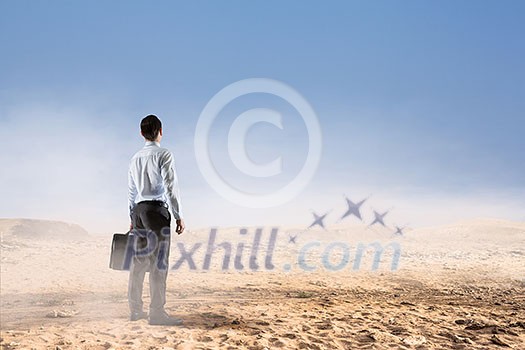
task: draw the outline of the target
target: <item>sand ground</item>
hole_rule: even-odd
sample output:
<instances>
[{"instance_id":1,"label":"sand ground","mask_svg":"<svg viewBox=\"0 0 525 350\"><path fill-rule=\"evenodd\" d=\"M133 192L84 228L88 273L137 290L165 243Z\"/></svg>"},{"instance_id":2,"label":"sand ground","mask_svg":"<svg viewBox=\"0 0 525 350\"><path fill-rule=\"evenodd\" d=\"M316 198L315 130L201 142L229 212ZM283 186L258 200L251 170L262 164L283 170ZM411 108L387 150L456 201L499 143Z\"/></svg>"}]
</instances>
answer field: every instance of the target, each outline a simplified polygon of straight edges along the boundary
<instances>
[{"instance_id":1,"label":"sand ground","mask_svg":"<svg viewBox=\"0 0 525 350\"><path fill-rule=\"evenodd\" d=\"M181 327L149 326L145 320L129 322L126 295L127 273L107 268L111 236L93 236L80 240L31 240L10 235L6 228L2 233L1 268L1 347L5 349L271 349L475 349L504 348L525 349L525 224L493 220L478 220L443 227L407 230L402 237L356 227L339 227L330 231L312 231L299 234L295 243L289 241L296 231L281 229L275 251L273 270L252 271L248 267L248 256L243 256L244 270L221 271L222 254L214 255L209 272L201 269L203 254L194 254L197 270L190 270L186 261L179 269L170 271L168 279L167 310L185 321ZM385 244L396 242L401 246L399 269L391 271L392 250L386 252L377 271L369 271L374 251L366 251L361 268L357 272L351 268L356 252L357 242L374 242ZM349 243L350 265L337 272L322 267L323 248L336 241ZM179 242L187 249L199 242L207 243L208 231L201 230L174 237L171 252L171 264L180 258ZM319 241L305 261L318 269L308 272L298 267L296 262L300 249L312 241ZM250 249L250 233L241 237L235 228L219 231L218 239L238 244L242 237L246 249ZM340 262L344 252L334 248L330 257L332 266ZM267 249L268 229L263 234L262 252ZM289 272L283 268L288 262L292 266ZM257 260L264 265L264 253ZM149 295L145 285L145 305Z\"/></svg>"}]
</instances>

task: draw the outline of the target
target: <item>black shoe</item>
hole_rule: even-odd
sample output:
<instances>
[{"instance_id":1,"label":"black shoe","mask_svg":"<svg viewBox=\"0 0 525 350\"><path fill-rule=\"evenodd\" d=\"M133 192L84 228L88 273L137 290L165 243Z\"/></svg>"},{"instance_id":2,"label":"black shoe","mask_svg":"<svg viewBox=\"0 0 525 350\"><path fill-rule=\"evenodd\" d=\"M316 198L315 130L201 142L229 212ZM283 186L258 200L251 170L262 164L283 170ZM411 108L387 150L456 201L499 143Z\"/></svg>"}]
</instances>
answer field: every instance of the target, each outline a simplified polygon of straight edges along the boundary
<instances>
[{"instance_id":1,"label":"black shoe","mask_svg":"<svg viewBox=\"0 0 525 350\"><path fill-rule=\"evenodd\" d=\"M132 312L130 315L130 321L136 321L142 319L146 319L148 318L148 314L146 312L142 311L137 311L139 312Z\"/></svg>"},{"instance_id":2,"label":"black shoe","mask_svg":"<svg viewBox=\"0 0 525 350\"><path fill-rule=\"evenodd\" d=\"M161 313L159 313L151 314L149 318L149 324L152 325L157 325L174 326L178 326L183 324L183 320L169 316L165 311Z\"/></svg>"}]
</instances>

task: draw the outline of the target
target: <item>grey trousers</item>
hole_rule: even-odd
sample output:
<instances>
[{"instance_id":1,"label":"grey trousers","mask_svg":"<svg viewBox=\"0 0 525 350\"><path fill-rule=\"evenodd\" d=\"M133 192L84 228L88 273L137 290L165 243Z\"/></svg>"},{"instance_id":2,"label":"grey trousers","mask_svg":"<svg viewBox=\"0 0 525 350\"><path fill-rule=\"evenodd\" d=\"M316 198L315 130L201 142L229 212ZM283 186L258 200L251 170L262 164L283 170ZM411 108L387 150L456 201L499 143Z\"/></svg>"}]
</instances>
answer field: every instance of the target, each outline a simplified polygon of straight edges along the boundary
<instances>
[{"instance_id":1,"label":"grey trousers","mask_svg":"<svg viewBox=\"0 0 525 350\"><path fill-rule=\"evenodd\" d=\"M166 299L166 283L169 266L168 266L170 242L170 226L171 216L166 205L159 202L140 202L135 207L132 214L133 229L130 236L130 244L134 244L135 252L131 262L128 289L128 300L131 313L143 310L143 305L142 296L145 274L149 269L150 298L151 296L150 310L150 314L158 314L163 312Z\"/></svg>"}]
</instances>

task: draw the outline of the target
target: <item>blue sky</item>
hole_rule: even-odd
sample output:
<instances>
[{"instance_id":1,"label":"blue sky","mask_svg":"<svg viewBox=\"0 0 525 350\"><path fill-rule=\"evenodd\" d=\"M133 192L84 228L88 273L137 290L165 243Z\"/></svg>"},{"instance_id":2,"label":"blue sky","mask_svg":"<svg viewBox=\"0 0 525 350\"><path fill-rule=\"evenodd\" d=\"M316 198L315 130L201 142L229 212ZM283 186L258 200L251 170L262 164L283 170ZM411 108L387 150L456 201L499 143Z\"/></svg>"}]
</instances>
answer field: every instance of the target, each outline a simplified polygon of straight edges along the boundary
<instances>
[{"instance_id":1,"label":"blue sky","mask_svg":"<svg viewBox=\"0 0 525 350\"><path fill-rule=\"evenodd\" d=\"M4 1L0 3L0 133L5 145L0 152L5 167L0 178L1 193L12 200L0 202L2 217L34 217L72 220L98 232L117 230L127 221L125 176L129 157L142 145L137 130L141 116L157 113L165 124L164 146L172 149L176 157L187 220L194 226L309 223L311 211L340 210L342 192L358 197L373 193L377 206L395 207L401 221L417 224L436 224L466 217L492 216L525 221L525 14L523 1L373 1L336 1L327 3L308 1L186 1L83 1ZM205 182L196 164L193 143L197 118L210 98L228 84L255 76L283 81L301 93L316 110L323 132L323 154L318 172L301 196L280 207L261 210L241 208L222 199ZM287 127L282 131L263 125L254 129L247 147L251 156L265 162L280 154L291 162L289 173L272 184L277 186L296 170L304 147L300 119L279 100L257 95L231 107L215 126L218 149L232 119L248 105L282 108Z\"/></svg>"}]
</instances>

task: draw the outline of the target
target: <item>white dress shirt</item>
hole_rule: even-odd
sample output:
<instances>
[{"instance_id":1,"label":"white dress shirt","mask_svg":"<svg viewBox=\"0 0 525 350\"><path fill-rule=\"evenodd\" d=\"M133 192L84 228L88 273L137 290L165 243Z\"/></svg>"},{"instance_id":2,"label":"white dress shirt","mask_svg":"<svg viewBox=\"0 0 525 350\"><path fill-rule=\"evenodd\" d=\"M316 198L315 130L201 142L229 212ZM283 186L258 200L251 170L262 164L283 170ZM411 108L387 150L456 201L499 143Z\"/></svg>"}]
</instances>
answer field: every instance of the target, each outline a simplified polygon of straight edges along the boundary
<instances>
[{"instance_id":1,"label":"white dress shirt","mask_svg":"<svg viewBox=\"0 0 525 350\"><path fill-rule=\"evenodd\" d=\"M129 204L130 214L137 203L144 201L163 201L168 204L175 220L182 219L178 181L177 175L175 169L173 156L171 152L165 148L161 148L159 142L147 141L144 147L133 156L130 162L128 178L129 196Z\"/></svg>"}]
</instances>

